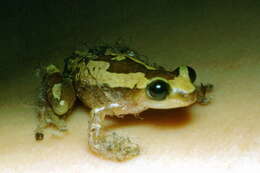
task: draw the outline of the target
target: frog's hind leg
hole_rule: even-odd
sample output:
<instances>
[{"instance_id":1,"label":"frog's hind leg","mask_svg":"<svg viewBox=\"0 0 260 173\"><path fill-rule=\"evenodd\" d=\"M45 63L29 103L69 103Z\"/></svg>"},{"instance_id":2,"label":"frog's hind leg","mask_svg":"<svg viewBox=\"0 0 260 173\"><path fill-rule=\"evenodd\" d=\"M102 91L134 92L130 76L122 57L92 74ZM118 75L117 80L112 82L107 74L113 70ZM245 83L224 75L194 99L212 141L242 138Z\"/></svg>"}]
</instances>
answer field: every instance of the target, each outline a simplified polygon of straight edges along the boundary
<instances>
[{"instance_id":1,"label":"frog's hind leg","mask_svg":"<svg viewBox=\"0 0 260 173\"><path fill-rule=\"evenodd\" d=\"M56 115L49 106L46 106L39 108L39 113L38 111L39 117L39 123L35 131L35 136L36 140L43 140L44 136L44 128L45 130L48 126L53 125L61 132L63 132L67 130L67 127L65 121Z\"/></svg>"},{"instance_id":2,"label":"frog's hind leg","mask_svg":"<svg viewBox=\"0 0 260 173\"><path fill-rule=\"evenodd\" d=\"M88 140L89 146L92 151L106 158L114 160L121 161L126 160L138 155L140 152L139 145L138 145L134 143L127 137L120 136L115 133L109 134L104 134L103 128L103 123L105 116L106 112L104 112L102 108L98 108L91 111L91 118L89 122L89 131L88 136L89 134Z\"/></svg>"},{"instance_id":3,"label":"frog's hind leg","mask_svg":"<svg viewBox=\"0 0 260 173\"><path fill-rule=\"evenodd\" d=\"M67 130L66 124L63 118L70 110L75 102L76 98L73 86L71 80L67 78L63 78L62 74L61 74L60 70L53 65L48 65L44 70L42 77L42 89L40 94L39 109L38 113L39 115L39 122L38 126L35 131L36 131L35 136L36 140L42 140L44 136L44 129L53 124L61 133Z\"/></svg>"}]
</instances>

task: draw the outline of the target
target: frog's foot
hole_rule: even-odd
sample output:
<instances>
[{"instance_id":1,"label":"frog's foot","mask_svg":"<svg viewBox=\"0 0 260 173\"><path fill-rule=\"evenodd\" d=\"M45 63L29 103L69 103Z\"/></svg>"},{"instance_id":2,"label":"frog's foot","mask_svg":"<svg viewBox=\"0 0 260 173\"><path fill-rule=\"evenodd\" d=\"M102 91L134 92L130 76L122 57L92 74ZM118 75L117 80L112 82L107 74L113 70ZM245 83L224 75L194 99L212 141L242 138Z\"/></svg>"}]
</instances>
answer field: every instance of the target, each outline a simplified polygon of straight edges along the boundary
<instances>
[{"instance_id":1,"label":"frog's foot","mask_svg":"<svg viewBox=\"0 0 260 173\"><path fill-rule=\"evenodd\" d=\"M212 99L212 97L211 96L207 96L207 93L212 91L213 87L213 85L211 84L204 84L202 82L200 86L197 86L197 102L200 104L205 105L210 103Z\"/></svg>"},{"instance_id":2,"label":"frog's foot","mask_svg":"<svg viewBox=\"0 0 260 173\"><path fill-rule=\"evenodd\" d=\"M91 137L89 139L89 145L90 149L96 153L101 155L106 158L114 160L121 161L129 159L135 156L139 155L140 152L139 145L132 142L131 141L128 137L124 137L120 136L115 133L113 133L105 136Z\"/></svg>"},{"instance_id":3,"label":"frog's foot","mask_svg":"<svg viewBox=\"0 0 260 173\"><path fill-rule=\"evenodd\" d=\"M40 120L38 125L35 131L35 139L38 140L43 140L44 136L44 131L48 126L52 125L56 127L58 129L55 131L50 132L55 135L59 135L59 136L63 133L67 131L67 126L64 120L60 118L52 112L51 108L43 107L39 112L39 114Z\"/></svg>"}]
</instances>

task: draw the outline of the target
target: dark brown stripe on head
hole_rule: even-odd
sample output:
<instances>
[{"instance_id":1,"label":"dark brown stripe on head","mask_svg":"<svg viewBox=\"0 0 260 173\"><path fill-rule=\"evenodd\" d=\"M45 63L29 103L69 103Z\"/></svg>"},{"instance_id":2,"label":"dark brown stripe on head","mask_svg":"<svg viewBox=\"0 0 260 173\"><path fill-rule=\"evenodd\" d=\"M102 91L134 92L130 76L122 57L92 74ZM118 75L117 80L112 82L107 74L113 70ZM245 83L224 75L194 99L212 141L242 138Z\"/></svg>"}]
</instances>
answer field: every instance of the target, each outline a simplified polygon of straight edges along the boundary
<instances>
[{"instance_id":1,"label":"dark brown stripe on head","mask_svg":"<svg viewBox=\"0 0 260 173\"><path fill-rule=\"evenodd\" d=\"M166 71L163 67L159 67L155 68L158 70L151 70L147 69L144 65L138 63L128 58L125 59L120 61L112 60L113 56L105 56L99 59L110 63L110 67L109 67L108 71L114 73L133 73L140 72L145 74L145 75L148 79L156 77L161 77L167 79L172 79L176 76L174 74L168 71Z\"/></svg>"}]
</instances>

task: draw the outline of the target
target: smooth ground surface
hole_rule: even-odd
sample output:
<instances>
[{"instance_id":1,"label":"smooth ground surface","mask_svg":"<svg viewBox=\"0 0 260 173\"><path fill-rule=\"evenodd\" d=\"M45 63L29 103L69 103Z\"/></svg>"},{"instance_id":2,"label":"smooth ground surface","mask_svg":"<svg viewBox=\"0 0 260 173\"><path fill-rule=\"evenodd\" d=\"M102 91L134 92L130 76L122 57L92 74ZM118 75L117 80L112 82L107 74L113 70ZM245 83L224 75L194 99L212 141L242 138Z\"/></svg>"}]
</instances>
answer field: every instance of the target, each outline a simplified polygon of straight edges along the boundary
<instances>
[{"instance_id":1,"label":"smooth ground surface","mask_svg":"<svg viewBox=\"0 0 260 173\"><path fill-rule=\"evenodd\" d=\"M61 172L65 173L92 172L133 172L144 171L157 172L162 169L166 172L188 172L192 171L213 172L225 171L230 172L256 172L260 170L260 76L260 10L259 1L248 1L241 3L237 1L232 1L223 3L202 1L196 3L164 1L159 4L152 1L146 2L107 2L83 3L68 1L60 4L34 3L11 5L6 4L8 10L4 11L4 27L0 27L3 35L1 41L0 88L0 169L2 173L13 172L25 173L36 172ZM37 122L34 102L36 98L39 81L35 76L35 70L39 64L55 63L62 66L63 58L68 56L79 45L84 42L88 42L92 44L97 40L112 42L121 37L130 45L149 57L153 61L170 69L182 64L190 65L196 69L198 74L198 82L209 82L215 85L214 91L210 94L214 97L212 104L205 106L196 105L187 108L165 111L148 111L142 114L143 120L133 118L129 116L124 119L108 119L107 128L111 131L116 131L121 134L131 136L141 147L141 155L129 161L120 163L108 161L95 156L87 149L87 132L88 110L79 105L68 119L69 133L61 137L48 135L44 141L38 143L34 139L34 132Z\"/></svg>"}]
</instances>

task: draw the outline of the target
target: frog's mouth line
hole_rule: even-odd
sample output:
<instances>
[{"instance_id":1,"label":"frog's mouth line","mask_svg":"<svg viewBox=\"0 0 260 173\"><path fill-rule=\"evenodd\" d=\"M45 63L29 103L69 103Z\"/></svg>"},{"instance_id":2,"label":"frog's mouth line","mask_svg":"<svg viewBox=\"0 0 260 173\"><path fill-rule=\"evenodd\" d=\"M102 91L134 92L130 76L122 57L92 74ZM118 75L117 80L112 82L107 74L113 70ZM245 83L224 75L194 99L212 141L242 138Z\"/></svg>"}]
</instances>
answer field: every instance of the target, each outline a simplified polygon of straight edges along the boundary
<instances>
[{"instance_id":1,"label":"frog's mouth line","mask_svg":"<svg viewBox=\"0 0 260 173\"><path fill-rule=\"evenodd\" d=\"M144 101L144 105L150 108L157 109L171 109L175 108L184 107L188 106L196 102L196 93L194 92L193 94L185 95L175 95L171 97L171 96L166 99L161 101L149 100Z\"/></svg>"}]
</instances>

